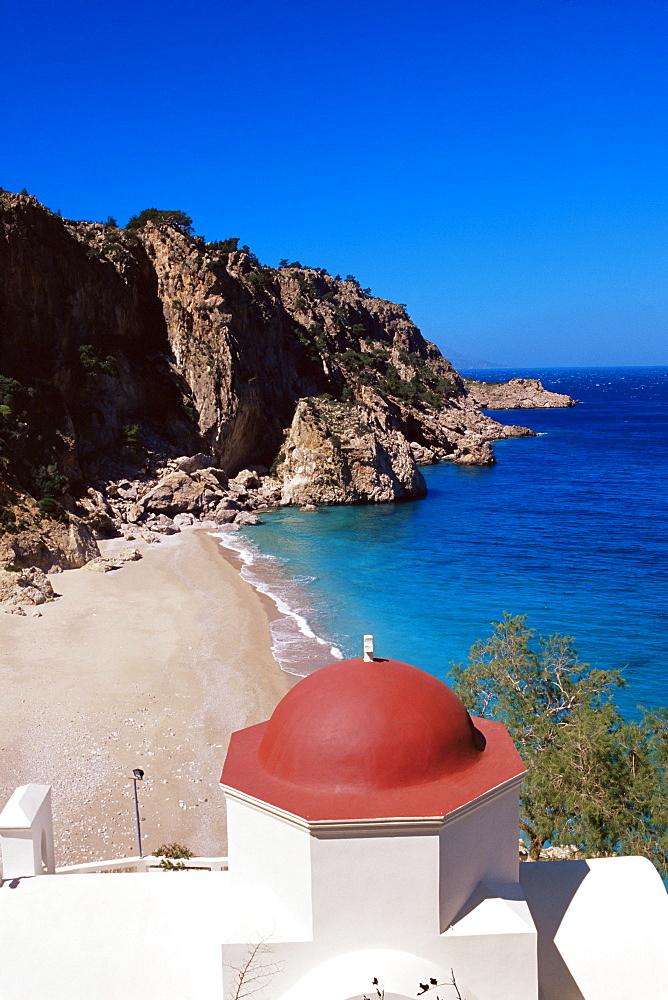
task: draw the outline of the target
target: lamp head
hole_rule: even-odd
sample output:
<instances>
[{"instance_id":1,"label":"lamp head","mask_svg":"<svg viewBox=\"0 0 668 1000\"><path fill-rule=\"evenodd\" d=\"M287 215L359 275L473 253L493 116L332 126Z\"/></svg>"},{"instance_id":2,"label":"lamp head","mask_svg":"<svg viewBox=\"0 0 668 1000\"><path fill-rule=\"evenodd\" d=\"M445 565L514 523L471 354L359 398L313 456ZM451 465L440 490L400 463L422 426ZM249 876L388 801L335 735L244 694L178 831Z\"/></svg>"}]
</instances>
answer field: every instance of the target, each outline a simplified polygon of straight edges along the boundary
<instances>
[{"instance_id":1,"label":"lamp head","mask_svg":"<svg viewBox=\"0 0 668 1000\"><path fill-rule=\"evenodd\" d=\"M143 769L137 768L133 770L133 774L135 778L139 780L143 779L144 773Z\"/></svg>"}]
</instances>

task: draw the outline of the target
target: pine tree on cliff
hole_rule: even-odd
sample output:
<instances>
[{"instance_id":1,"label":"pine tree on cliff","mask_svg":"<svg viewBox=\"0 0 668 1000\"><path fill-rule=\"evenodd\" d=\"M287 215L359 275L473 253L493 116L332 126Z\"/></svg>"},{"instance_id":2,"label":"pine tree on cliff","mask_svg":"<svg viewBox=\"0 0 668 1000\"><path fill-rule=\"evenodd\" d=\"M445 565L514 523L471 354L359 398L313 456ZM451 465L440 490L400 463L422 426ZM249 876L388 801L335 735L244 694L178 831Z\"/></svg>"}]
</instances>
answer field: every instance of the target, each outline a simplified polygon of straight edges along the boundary
<instances>
[{"instance_id":1,"label":"pine tree on cliff","mask_svg":"<svg viewBox=\"0 0 668 1000\"><path fill-rule=\"evenodd\" d=\"M159 210L155 208L148 208L143 210L137 215L131 217L126 225L125 229L132 230L138 230L143 229L147 222L168 223L176 226L188 234L192 234L193 230L193 223L192 218L185 213L179 210Z\"/></svg>"}]
</instances>

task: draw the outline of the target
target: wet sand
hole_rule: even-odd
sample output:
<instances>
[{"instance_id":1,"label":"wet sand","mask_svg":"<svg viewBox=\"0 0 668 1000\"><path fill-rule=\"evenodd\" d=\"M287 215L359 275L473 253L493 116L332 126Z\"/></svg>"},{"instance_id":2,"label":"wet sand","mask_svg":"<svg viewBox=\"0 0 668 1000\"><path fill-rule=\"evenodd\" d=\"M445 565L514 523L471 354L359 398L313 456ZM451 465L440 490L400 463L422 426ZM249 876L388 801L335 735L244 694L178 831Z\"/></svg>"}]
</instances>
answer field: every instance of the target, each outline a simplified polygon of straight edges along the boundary
<instances>
[{"instance_id":1,"label":"wet sand","mask_svg":"<svg viewBox=\"0 0 668 1000\"><path fill-rule=\"evenodd\" d=\"M133 768L142 767L146 777L138 784L144 854L166 842L180 842L202 857L226 854L224 802L218 782L231 732L266 719L294 680L281 672L270 651L269 606L238 574L216 539L197 529L166 537L159 545L119 540L105 544L107 549L137 546L145 557L106 574L81 569L51 576L52 586L62 597L39 608L43 617L0 615L0 806L18 785L31 782L52 784L57 865L136 854L137 846L131 775Z\"/></svg>"}]
</instances>

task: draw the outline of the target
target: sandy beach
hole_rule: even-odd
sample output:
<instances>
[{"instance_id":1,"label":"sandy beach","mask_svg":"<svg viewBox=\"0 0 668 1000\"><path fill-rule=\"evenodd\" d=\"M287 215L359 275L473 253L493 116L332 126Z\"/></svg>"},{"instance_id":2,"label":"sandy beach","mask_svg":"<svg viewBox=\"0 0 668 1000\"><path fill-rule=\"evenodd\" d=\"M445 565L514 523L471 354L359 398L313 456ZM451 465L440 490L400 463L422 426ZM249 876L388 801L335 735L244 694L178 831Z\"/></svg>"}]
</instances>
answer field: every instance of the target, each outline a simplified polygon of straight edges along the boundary
<instances>
[{"instance_id":1,"label":"sandy beach","mask_svg":"<svg viewBox=\"0 0 668 1000\"><path fill-rule=\"evenodd\" d=\"M218 782L231 732L266 719L292 682L270 654L269 608L226 558L217 540L200 529L166 537L158 546L132 541L145 557L106 574L79 569L50 577L59 599L40 607L41 617L0 614L0 804L4 803L15 787L28 782L52 784L57 865L137 854L131 769L141 767L146 775L139 788L144 854L166 842L177 841L203 857L226 854L224 802ZM108 550L127 541L104 542Z\"/></svg>"}]
</instances>

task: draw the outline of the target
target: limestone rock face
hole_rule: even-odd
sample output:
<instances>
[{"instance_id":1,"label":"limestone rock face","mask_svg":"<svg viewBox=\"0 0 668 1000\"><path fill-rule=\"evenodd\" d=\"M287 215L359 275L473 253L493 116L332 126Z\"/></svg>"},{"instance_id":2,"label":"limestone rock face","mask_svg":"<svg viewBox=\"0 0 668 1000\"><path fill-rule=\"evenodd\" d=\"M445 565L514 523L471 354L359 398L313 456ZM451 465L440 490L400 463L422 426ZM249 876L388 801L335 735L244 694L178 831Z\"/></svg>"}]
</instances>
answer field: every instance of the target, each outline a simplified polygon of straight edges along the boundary
<instances>
[{"instance_id":1,"label":"limestone rock face","mask_svg":"<svg viewBox=\"0 0 668 1000\"><path fill-rule=\"evenodd\" d=\"M233 488L237 487L244 490L253 489L258 489L261 485L261 480L257 473L251 470L245 469L236 475L229 485Z\"/></svg>"},{"instance_id":2,"label":"limestone rock face","mask_svg":"<svg viewBox=\"0 0 668 1000\"><path fill-rule=\"evenodd\" d=\"M0 602L12 606L27 605L38 605L54 600L56 596L50 582L43 571L36 567L30 567L14 572L0 569Z\"/></svg>"},{"instance_id":3,"label":"limestone rock face","mask_svg":"<svg viewBox=\"0 0 668 1000\"><path fill-rule=\"evenodd\" d=\"M495 460L491 444L495 441L511 437L533 436L533 432L528 428L512 425L502 425L480 412L468 396L462 396L449 401L449 405L438 408L414 406L403 403L388 404L388 410L391 415L392 424L410 441L410 448L418 464L431 464L435 461L447 460L456 464L473 465L493 464ZM363 388L361 395L363 399L368 390Z\"/></svg>"},{"instance_id":4,"label":"limestone rock face","mask_svg":"<svg viewBox=\"0 0 668 1000\"><path fill-rule=\"evenodd\" d=\"M57 521L45 521L29 529L12 534L6 533L0 536L0 566L11 565L18 568L37 567L46 572L62 569L74 569L82 567L90 560L100 555L99 548L91 530L83 521L70 515L69 523L65 524Z\"/></svg>"},{"instance_id":5,"label":"limestone rock face","mask_svg":"<svg viewBox=\"0 0 668 1000\"><path fill-rule=\"evenodd\" d=\"M110 506L103 494L91 487L79 498L78 507L85 512L85 519L86 523L93 533L96 539L114 537L117 533L117 529Z\"/></svg>"},{"instance_id":6,"label":"limestone rock face","mask_svg":"<svg viewBox=\"0 0 668 1000\"><path fill-rule=\"evenodd\" d=\"M175 464L178 470L190 475L197 471L209 468L213 465L213 460L211 456L201 453L191 456L183 456L176 459Z\"/></svg>"},{"instance_id":7,"label":"limestone rock face","mask_svg":"<svg viewBox=\"0 0 668 1000\"><path fill-rule=\"evenodd\" d=\"M575 400L570 396L545 390L540 380L527 378L514 378L505 383L480 381L469 379L464 380L468 395L477 405L485 409L563 408L574 406Z\"/></svg>"},{"instance_id":8,"label":"limestone rock face","mask_svg":"<svg viewBox=\"0 0 668 1000\"><path fill-rule=\"evenodd\" d=\"M98 556L95 539L127 530L128 523L171 530L161 519L180 515L229 518L227 511L281 503L381 502L422 495L426 487L415 464L446 460L468 465L494 462L492 442L532 432L498 424L480 408L571 405L569 398L545 392L536 380L513 380L507 388L465 381L412 322L404 306L375 297L351 277L341 281L322 270L296 264L264 268L252 254L209 243L171 222L149 222L141 231L60 219L31 197L0 191L0 405L9 411L9 435L0 427L0 467L28 498L52 501L64 515L57 521L27 523L0 494L0 564L77 567Z\"/></svg>"},{"instance_id":9,"label":"limestone rock face","mask_svg":"<svg viewBox=\"0 0 668 1000\"><path fill-rule=\"evenodd\" d=\"M217 464L231 475L250 464L271 464L281 445L282 431L293 415L295 400L306 391L317 391L316 380L301 372L298 357L304 350L290 330L290 321L277 298L275 283L268 280L266 290L250 281L254 274L245 253L234 253L218 264L206 251L205 244L166 227L147 225L140 236L155 274L157 295L161 306L173 372L181 379L196 419L196 430Z\"/></svg>"},{"instance_id":10,"label":"limestone rock face","mask_svg":"<svg viewBox=\"0 0 668 1000\"><path fill-rule=\"evenodd\" d=\"M435 454L431 449L416 442L410 442L410 450L417 465L427 465L436 464L438 460Z\"/></svg>"},{"instance_id":11,"label":"limestone rock face","mask_svg":"<svg viewBox=\"0 0 668 1000\"><path fill-rule=\"evenodd\" d=\"M34 389L39 379L33 422L46 418L40 432L53 453L47 459L56 460L74 486L80 486L88 458L101 450L119 448L132 425L158 406L172 423L171 435L181 444L181 451L190 450L197 438L182 411L182 390L159 357L167 347L162 310L154 291L155 279L148 256L138 238L101 224L65 222L47 210L33 198L0 191L0 313L4 319L0 345L0 373Z\"/></svg>"},{"instance_id":12,"label":"limestone rock face","mask_svg":"<svg viewBox=\"0 0 668 1000\"><path fill-rule=\"evenodd\" d=\"M142 556L141 552L135 548L128 548L117 551L112 556L99 556L89 561L84 568L89 571L105 573L115 569L120 569L125 563L140 560Z\"/></svg>"},{"instance_id":13,"label":"limestone rock face","mask_svg":"<svg viewBox=\"0 0 668 1000\"><path fill-rule=\"evenodd\" d=\"M201 513L205 508L207 498L221 495L220 483L214 475L204 476L195 472L192 477L183 472L176 471L167 474L141 499L141 505L145 511L168 515L183 513Z\"/></svg>"},{"instance_id":14,"label":"limestone rock face","mask_svg":"<svg viewBox=\"0 0 668 1000\"><path fill-rule=\"evenodd\" d=\"M244 511L240 511L234 517L234 524L241 526L252 526L261 523L261 520L258 515L252 512Z\"/></svg>"},{"instance_id":15,"label":"limestone rock face","mask_svg":"<svg viewBox=\"0 0 668 1000\"><path fill-rule=\"evenodd\" d=\"M319 504L381 502L423 496L426 492L426 485L413 457L409 444L403 434L393 427L381 399L375 407L326 403L303 399L299 404L284 446L285 458L278 470L283 485L281 504Z\"/></svg>"},{"instance_id":16,"label":"limestone rock face","mask_svg":"<svg viewBox=\"0 0 668 1000\"><path fill-rule=\"evenodd\" d=\"M479 435L473 433L466 436L463 441L459 444L456 459L456 463L462 465L475 465L475 466L495 464L495 457L490 442Z\"/></svg>"}]
</instances>

